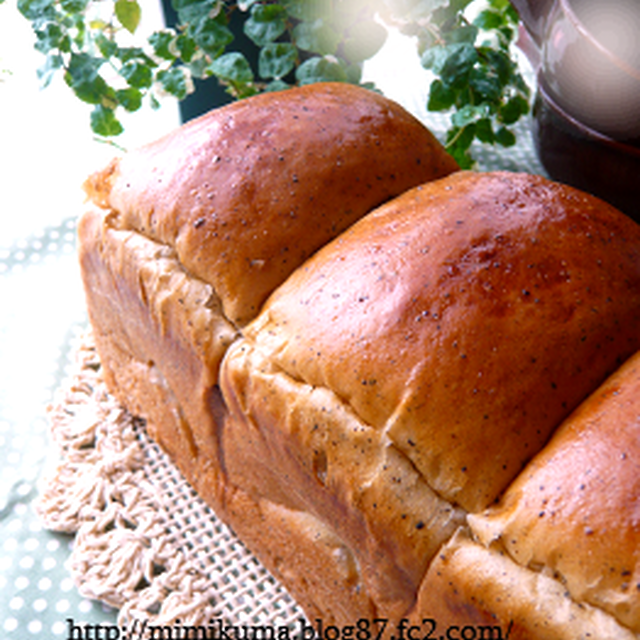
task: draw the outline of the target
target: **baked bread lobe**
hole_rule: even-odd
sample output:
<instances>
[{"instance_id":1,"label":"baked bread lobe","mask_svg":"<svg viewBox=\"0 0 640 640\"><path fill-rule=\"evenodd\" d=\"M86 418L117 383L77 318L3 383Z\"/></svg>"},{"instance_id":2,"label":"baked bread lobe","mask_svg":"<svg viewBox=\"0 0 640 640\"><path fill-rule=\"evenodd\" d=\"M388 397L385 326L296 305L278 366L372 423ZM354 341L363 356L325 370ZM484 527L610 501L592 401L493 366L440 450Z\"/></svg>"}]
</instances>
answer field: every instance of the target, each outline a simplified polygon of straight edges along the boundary
<instances>
[{"instance_id":1,"label":"baked bread lobe","mask_svg":"<svg viewBox=\"0 0 640 640\"><path fill-rule=\"evenodd\" d=\"M510 486L498 505L469 518L472 533L458 536L443 548L429 570L417 609L432 611L443 622L454 620L467 623L493 622L505 629L511 623L513 631L509 638L596 638L603 640L637 638L640 631L640 354L636 354L600 387L559 428L549 443Z\"/></svg>"},{"instance_id":2,"label":"baked bread lobe","mask_svg":"<svg viewBox=\"0 0 640 640\"><path fill-rule=\"evenodd\" d=\"M231 416L222 436L224 463L229 483L248 488L250 494L308 512L332 528L352 554L360 570L362 589L369 593L378 615L396 619L411 610L430 563L468 514L482 511L499 497L560 424L604 379L640 348L640 227L617 211L592 197L539 177L522 174L459 172L410 191L375 210L318 252L280 286L224 356L220 384Z\"/></svg>"},{"instance_id":3,"label":"baked bread lobe","mask_svg":"<svg viewBox=\"0 0 640 640\"><path fill-rule=\"evenodd\" d=\"M334 391L367 425L386 434L440 494L474 512L490 504L574 407L640 345L638 331L640 316L639 227L609 206L563 186L525 174L459 172L447 178L412 190L372 213L318 253L280 287L265 306L259 319L244 331L247 349L261 353L291 378Z\"/></svg>"},{"instance_id":4,"label":"baked bread lobe","mask_svg":"<svg viewBox=\"0 0 640 640\"><path fill-rule=\"evenodd\" d=\"M86 187L96 204L113 213L111 225L136 231L157 242L173 248L179 261L191 274L213 286L227 318L240 325L255 316L266 296L312 253L373 208L413 186L443 176L457 169L456 164L427 129L397 104L373 92L349 84L316 84L280 93L264 94L212 111L158 141L127 154L89 180Z\"/></svg>"},{"instance_id":5,"label":"baked bread lobe","mask_svg":"<svg viewBox=\"0 0 640 640\"><path fill-rule=\"evenodd\" d=\"M640 633L640 354L636 354L580 406L556 433L551 441L509 488L498 506L471 518L471 527L483 545L499 544L517 564L556 576L575 600L603 609L636 633Z\"/></svg>"}]
</instances>

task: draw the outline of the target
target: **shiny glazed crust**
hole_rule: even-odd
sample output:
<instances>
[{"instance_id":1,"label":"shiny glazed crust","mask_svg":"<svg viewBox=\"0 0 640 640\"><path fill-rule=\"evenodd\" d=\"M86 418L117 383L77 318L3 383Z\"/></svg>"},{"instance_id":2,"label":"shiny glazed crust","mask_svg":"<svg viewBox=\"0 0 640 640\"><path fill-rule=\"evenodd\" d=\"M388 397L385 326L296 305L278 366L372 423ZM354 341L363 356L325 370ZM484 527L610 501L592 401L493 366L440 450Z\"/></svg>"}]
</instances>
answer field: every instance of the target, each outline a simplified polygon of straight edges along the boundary
<instances>
[{"instance_id":1,"label":"shiny glazed crust","mask_svg":"<svg viewBox=\"0 0 640 640\"><path fill-rule=\"evenodd\" d=\"M437 618L439 625L498 623L516 639L587 637L590 624L605 638L637 638L638 603L627 587L637 580L637 455L615 465L616 456L633 448L634 431L619 435L620 413L608 408L613 388L626 388L635 366L619 367L640 349L640 227L611 207L576 190L527 174L459 172L429 132L396 106L370 92L343 85L319 85L227 106L110 166L87 182L93 205L80 222L80 255L91 323L110 387L126 408L147 418L149 431L171 455L188 480L298 600L310 618L350 625L360 618ZM591 485L587 504L555 490L578 472L580 434L597 454L590 468L615 468L612 481ZM586 505L594 513L593 532L617 527L611 509L624 505L631 516L619 525L611 553L594 562L604 544L597 534L588 534L576 524ZM540 501L557 502L556 515L539 523ZM638 385L620 401L630 417ZM614 564L618 578L594 579ZM541 472L548 473L546 494L536 487ZM598 510L610 491L613 506ZM571 588L585 577L592 587ZM593 394L618 369L617 377Z\"/></svg>"}]
</instances>

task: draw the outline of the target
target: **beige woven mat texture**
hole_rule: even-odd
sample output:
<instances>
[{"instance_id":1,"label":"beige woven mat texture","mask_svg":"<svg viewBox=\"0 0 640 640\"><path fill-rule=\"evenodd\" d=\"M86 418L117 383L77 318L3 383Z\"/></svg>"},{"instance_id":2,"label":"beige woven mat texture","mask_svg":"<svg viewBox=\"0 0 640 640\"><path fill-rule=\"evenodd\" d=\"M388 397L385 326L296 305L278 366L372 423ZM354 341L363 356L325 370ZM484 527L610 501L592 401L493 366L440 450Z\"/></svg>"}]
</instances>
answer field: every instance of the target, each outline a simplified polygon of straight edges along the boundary
<instances>
[{"instance_id":1,"label":"beige woven mat texture","mask_svg":"<svg viewBox=\"0 0 640 640\"><path fill-rule=\"evenodd\" d=\"M68 566L81 594L119 609L118 622L121 628L136 629L135 638L151 637L154 626L186 630L187 626L212 629L212 625L293 628L305 615L281 586L189 486L167 456L147 435L143 422L131 416L110 396L102 378L99 360L89 336L84 336L75 350L75 360L69 380L62 386L49 413L52 437L58 449L58 460L44 481L36 508L46 528L76 535Z\"/></svg>"}]
</instances>

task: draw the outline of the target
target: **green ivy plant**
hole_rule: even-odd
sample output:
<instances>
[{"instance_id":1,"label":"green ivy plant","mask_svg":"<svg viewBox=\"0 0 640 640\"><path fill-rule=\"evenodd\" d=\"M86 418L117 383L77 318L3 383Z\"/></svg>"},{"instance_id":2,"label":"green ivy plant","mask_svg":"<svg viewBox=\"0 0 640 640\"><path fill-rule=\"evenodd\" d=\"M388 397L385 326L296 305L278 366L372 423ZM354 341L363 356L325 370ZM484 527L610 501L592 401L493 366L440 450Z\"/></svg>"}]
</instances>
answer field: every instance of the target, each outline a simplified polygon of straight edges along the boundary
<instances>
[{"instance_id":1,"label":"green ivy plant","mask_svg":"<svg viewBox=\"0 0 640 640\"><path fill-rule=\"evenodd\" d=\"M240 99L262 92L322 81L335 81L362 84L362 64L380 50L387 37L386 24L393 24L415 38L422 65L434 73L426 108L433 111L451 111L451 124L444 144L465 169L474 163L469 150L473 141L510 146L516 142L512 127L529 109L530 93L512 57L511 46L515 38L518 16L506 0L171 0L178 17L178 27L158 30L144 41L132 44L142 16L139 0L18 0L18 9L31 23L36 36L36 47L45 57L39 75L44 86L59 72L79 99L92 105L91 128L96 135L109 139L123 131L119 113L137 111L146 102L156 109L164 93L183 100L193 89L193 80L215 76L234 98ZM241 17L243 32L256 50L252 59L236 48L230 20ZM469 21L468 9L482 1L483 8Z\"/></svg>"}]
</instances>

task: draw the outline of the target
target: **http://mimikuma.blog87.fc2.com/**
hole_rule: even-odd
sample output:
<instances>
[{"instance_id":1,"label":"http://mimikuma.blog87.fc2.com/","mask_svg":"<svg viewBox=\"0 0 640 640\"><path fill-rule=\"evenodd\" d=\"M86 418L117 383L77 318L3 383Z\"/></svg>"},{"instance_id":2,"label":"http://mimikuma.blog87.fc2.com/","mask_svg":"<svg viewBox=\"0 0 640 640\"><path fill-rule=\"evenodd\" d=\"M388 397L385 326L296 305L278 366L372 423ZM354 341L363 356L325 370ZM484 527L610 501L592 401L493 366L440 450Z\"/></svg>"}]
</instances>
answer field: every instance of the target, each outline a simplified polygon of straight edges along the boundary
<instances>
[{"instance_id":1,"label":"http://mimikuma.blog87.fc2.com/","mask_svg":"<svg viewBox=\"0 0 640 640\"><path fill-rule=\"evenodd\" d=\"M67 635L65 640L508 640L512 627L503 628L498 625L439 625L436 619L427 617L416 623L403 618L395 624L384 618L360 618L352 624L343 625L325 624L320 618L311 623L301 617L294 625L231 624L222 618L212 618L205 624L193 625L183 624L177 619L170 625L160 625L138 620L129 625L76 623L73 619L66 619Z\"/></svg>"}]
</instances>

